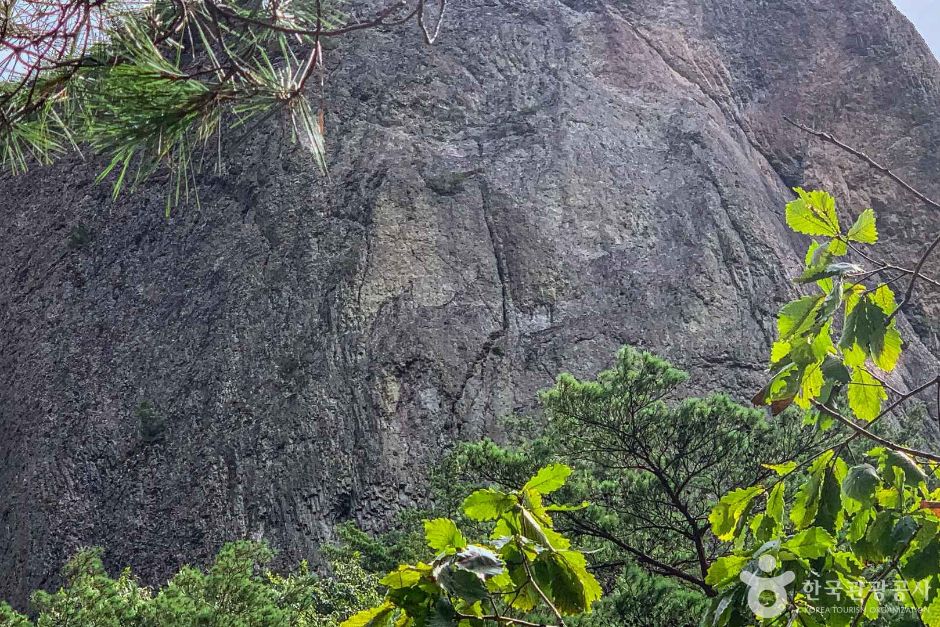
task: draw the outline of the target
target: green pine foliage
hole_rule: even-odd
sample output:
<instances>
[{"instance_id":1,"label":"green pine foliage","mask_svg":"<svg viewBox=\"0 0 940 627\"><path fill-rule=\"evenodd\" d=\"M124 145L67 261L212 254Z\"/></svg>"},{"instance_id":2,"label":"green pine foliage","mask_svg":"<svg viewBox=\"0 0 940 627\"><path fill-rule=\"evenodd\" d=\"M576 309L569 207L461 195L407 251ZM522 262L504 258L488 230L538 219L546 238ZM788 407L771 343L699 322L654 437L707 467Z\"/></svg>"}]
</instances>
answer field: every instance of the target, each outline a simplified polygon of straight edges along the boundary
<instances>
[{"instance_id":1,"label":"green pine foliage","mask_svg":"<svg viewBox=\"0 0 940 627\"><path fill-rule=\"evenodd\" d=\"M579 544L590 550L592 566L607 593L592 613L572 621L578 624L665 627L696 623L714 590L706 580L709 565L723 550L708 521L711 505L726 491L749 487L757 477L773 476L770 466L820 448L821 432L803 428L798 412L787 412L770 424L759 411L737 405L721 394L700 398L683 398L682 389L689 375L651 354L627 347L618 352L614 367L587 381L564 375L540 397L543 410L530 419L516 418L506 421L514 443L508 447L489 440L461 444L432 472L432 495L439 508L453 507L462 495L482 486L500 490L525 482L542 464L553 461L571 464L577 471L553 496L558 502L576 504L558 508L557 525ZM475 521L458 517L462 529Z\"/></svg>"},{"instance_id":2,"label":"green pine foliage","mask_svg":"<svg viewBox=\"0 0 940 627\"><path fill-rule=\"evenodd\" d=\"M346 18L336 3L317 2L263 7L251 1L195 2L188 0L158 0L145 3L106 2L89 7L98 23L93 39L79 37L59 57L21 64L18 72L0 76L0 162L15 173L25 171L31 163L47 164L68 151L89 150L108 159L99 179L110 176L115 194L162 169L169 174L168 211L195 190L197 173L205 162L219 163L223 138L231 133L243 133L274 114L280 114L293 140L311 153L315 166L324 171L323 111L310 102L323 76L323 39L341 32ZM13 28L39 29L32 38L67 37L62 26L28 23L28 11L20 18L12 13Z\"/></svg>"}]
</instances>

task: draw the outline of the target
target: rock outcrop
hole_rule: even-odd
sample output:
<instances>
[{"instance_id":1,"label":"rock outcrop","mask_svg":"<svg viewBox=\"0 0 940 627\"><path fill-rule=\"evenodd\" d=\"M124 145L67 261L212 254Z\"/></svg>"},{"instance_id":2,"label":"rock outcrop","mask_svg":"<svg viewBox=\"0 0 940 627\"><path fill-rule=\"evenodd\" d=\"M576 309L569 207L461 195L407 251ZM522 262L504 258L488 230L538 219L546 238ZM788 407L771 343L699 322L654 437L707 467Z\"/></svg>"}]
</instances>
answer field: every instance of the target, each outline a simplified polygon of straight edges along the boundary
<instances>
[{"instance_id":1,"label":"rock outcrop","mask_svg":"<svg viewBox=\"0 0 940 627\"><path fill-rule=\"evenodd\" d=\"M781 224L791 185L825 186L854 212L874 206L887 253L909 264L940 218L862 164L784 123L783 115L829 130L883 160L929 192L940 195L940 67L914 29L886 0L470 0L452 3L440 42L427 48L411 30L361 33L332 51L327 103L330 177L320 177L310 159L275 128L229 139L223 172L204 175L198 206L190 202L165 221L159 180L112 203L106 186L92 184L100 164L70 160L1 182L6 226L0 240L0 594L21 602L29 589L51 583L60 564L79 545L102 544L109 561L161 579L187 560L206 559L228 538L265 537L290 561L310 556L339 519L381 525L391 510L422 500L421 467L456 440L496 431L499 416L533 408L535 393L565 369L586 376L605 366L622 343L649 346L694 373L693 390L731 389L744 398L762 376L776 313L806 245ZM903 379L937 366L940 302L926 300L911 310L911 354Z\"/></svg>"}]
</instances>

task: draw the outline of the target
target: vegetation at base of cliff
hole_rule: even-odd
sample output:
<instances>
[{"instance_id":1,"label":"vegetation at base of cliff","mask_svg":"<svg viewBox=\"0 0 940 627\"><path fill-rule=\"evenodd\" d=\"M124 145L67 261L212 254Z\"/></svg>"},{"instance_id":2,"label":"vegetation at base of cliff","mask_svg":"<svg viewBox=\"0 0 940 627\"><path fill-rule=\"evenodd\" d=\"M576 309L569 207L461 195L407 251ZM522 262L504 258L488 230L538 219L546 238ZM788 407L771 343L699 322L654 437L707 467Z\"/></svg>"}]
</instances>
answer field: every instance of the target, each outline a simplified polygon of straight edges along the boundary
<instances>
[{"instance_id":1,"label":"vegetation at base of cliff","mask_svg":"<svg viewBox=\"0 0 940 627\"><path fill-rule=\"evenodd\" d=\"M65 585L55 592L36 591L31 598L34 619L15 612L7 605L0 604L0 624L4 627L223 627L333 627L347 616L378 601L378 578L362 569L355 553L346 561L332 561L330 576L318 576L304 564L284 576L267 569L274 554L261 543L241 541L226 545L207 569L185 566L161 588L153 590L141 585L128 568L114 578L105 571L99 549L80 550L62 569Z\"/></svg>"}]
</instances>

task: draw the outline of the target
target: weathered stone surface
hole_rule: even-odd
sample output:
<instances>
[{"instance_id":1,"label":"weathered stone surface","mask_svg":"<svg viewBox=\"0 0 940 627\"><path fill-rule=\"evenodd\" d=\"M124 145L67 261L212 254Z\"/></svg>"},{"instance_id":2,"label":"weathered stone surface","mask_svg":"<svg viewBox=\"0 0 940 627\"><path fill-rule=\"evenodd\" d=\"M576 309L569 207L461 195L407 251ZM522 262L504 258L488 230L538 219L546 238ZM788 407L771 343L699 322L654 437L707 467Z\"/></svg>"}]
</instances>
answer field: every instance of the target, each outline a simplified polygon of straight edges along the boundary
<instances>
[{"instance_id":1,"label":"weathered stone surface","mask_svg":"<svg viewBox=\"0 0 940 627\"><path fill-rule=\"evenodd\" d=\"M185 560L205 559L227 539L246 536L270 539L288 561L310 556L338 519L380 524L389 509L421 500L420 464L456 440L494 430L497 416L533 406L534 393L562 370L593 374L624 342L652 347L695 373L694 389L730 388L744 396L761 377L774 316L805 244L781 225L789 185L825 185L856 211L873 204L891 255L907 264L940 220L864 167L784 124L783 114L828 129L880 157L926 189L938 195L940 66L888 0L624 0L470 0L451 4L445 33L435 47L421 46L415 32L366 33L334 50L329 83L329 181L279 131L229 139L225 172L202 179L199 208L189 203L166 222L159 182L112 204L107 187L92 185L97 166L73 160L2 181L6 229L0 240L0 595L22 601L27 589L49 583L60 562L79 545L104 544L112 564L129 564L149 578L163 578ZM938 302L913 310L918 332L905 378L936 367Z\"/></svg>"}]
</instances>

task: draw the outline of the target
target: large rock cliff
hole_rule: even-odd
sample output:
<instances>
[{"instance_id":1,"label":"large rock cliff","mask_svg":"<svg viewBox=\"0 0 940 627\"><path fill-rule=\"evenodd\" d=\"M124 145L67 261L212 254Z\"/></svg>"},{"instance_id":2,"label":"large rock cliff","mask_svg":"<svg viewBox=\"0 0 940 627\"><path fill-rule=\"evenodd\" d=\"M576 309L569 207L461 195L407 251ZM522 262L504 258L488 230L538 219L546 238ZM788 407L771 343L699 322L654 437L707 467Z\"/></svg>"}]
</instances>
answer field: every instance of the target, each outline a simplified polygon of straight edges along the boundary
<instances>
[{"instance_id":1,"label":"large rock cliff","mask_svg":"<svg viewBox=\"0 0 940 627\"><path fill-rule=\"evenodd\" d=\"M106 187L92 183L100 164L71 160L0 181L5 226L0 244L0 595L21 601L29 588L48 584L62 560L79 545L102 544L112 564L129 564L149 578L164 577L185 560L205 559L229 538L264 536L290 561L310 555L339 519L381 524L388 511L422 499L421 466L455 440L495 431L499 415L532 409L535 392L562 370L595 373L625 342L652 348L695 373L693 389L729 389L744 397L762 376L775 311L786 297L804 242L788 233L780 219L792 185L826 186L852 211L874 206L889 255L908 264L940 219L858 162L785 124L784 114L831 131L884 160L931 193L940 194L940 68L910 24L885 0L469 0L451 3L440 43L428 48L412 30L361 33L331 51L328 93L329 179L276 128L228 139L223 172L205 174L198 196L165 221L159 180L112 203ZM927 300L907 317L917 330L904 378L936 367L940 305Z\"/></svg>"}]
</instances>

